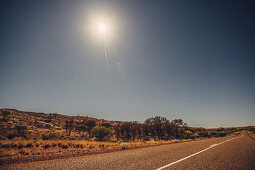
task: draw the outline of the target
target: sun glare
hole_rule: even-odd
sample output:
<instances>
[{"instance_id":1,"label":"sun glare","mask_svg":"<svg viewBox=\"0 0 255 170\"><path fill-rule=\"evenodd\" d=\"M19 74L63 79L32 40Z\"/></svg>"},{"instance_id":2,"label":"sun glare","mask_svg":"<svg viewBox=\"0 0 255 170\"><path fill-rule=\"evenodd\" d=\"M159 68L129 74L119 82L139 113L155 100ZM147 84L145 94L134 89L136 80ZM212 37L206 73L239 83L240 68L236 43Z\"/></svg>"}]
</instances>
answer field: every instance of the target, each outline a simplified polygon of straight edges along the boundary
<instances>
[{"instance_id":1,"label":"sun glare","mask_svg":"<svg viewBox=\"0 0 255 170\"><path fill-rule=\"evenodd\" d=\"M105 32L106 28L105 24L102 24L102 23L98 25L98 30L101 32Z\"/></svg>"}]
</instances>

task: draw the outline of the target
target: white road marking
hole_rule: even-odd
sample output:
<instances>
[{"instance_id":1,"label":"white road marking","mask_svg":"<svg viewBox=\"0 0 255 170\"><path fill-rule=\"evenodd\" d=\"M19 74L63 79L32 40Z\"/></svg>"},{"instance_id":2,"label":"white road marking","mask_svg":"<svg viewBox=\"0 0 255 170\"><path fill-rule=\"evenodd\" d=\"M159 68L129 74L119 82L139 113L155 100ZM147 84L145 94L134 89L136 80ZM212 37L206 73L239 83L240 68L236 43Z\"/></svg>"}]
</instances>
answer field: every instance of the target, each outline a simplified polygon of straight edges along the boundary
<instances>
[{"instance_id":1,"label":"white road marking","mask_svg":"<svg viewBox=\"0 0 255 170\"><path fill-rule=\"evenodd\" d=\"M210 147L214 147L218 145L219 144L214 144L210 145Z\"/></svg>"},{"instance_id":2,"label":"white road marking","mask_svg":"<svg viewBox=\"0 0 255 170\"><path fill-rule=\"evenodd\" d=\"M232 138L225 141L221 142L217 144L215 144L209 145L211 146L207 148L193 154L188 156L176 161L161 167L155 170L161 170L168 167L173 165L177 163L187 159L196 155L212 148L219 145L234 139L237 138L241 137L244 135L241 136Z\"/></svg>"}]
</instances>

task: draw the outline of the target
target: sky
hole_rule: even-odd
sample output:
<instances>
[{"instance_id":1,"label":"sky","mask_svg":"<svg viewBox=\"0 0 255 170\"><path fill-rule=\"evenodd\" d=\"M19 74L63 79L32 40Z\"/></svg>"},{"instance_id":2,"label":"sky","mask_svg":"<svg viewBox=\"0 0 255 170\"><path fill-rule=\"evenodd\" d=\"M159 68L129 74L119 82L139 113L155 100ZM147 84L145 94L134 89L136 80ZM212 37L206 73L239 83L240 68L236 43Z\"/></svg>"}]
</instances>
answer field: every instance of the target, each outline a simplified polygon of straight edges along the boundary
<instances>
[{"instance_id":1,"label":"sky","mask_svg":"<svg viewBox=\"0 0 255 170\"><path fill-rule=\"evenodd\" d=\"M78 114L107 120L138 121L143 122L148 118L156 115L165 117L170 120L181 118L191 126L198 127L222 127L255 125L255 36L255 1L218 0L214 1L200 0L152 0L131 0L127 1L113 0L93 0L87 1L77 0L67 1L57 0L53 1L49 0L40 1L36 0L12 1L1 1L0 17L1 21L0 32L0 108L11 108L28 111L74 115ZM97 26L100 22L106 25L105 33L98 31Z\"/></svg>"}]
</instances>

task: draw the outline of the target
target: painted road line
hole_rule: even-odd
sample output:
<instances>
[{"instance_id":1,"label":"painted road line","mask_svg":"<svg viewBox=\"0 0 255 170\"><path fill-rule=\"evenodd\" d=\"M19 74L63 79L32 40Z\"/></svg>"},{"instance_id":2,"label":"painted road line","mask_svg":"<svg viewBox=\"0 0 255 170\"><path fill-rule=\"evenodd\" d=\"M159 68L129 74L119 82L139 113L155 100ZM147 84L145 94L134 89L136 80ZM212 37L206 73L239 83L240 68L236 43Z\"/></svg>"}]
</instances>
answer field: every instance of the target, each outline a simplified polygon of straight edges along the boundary
<instances>
[{"instance_id":1,"label":"painted road line","mask_svg":"<svg viewBox=\"0 0 255 170\"><path fill-rule=\"evenodd\" d=\"M155 170L161 170L165 168L169 167L173 165L189 158L199 154L203 152L219 145L232 140L236 138L242 137L240 135L239 137L235 137L219 143L218 144L214 144L210 145L211 146L207 148L193 154L188 156L176 161L161 167Z\"/></svg>"}]
</instances>

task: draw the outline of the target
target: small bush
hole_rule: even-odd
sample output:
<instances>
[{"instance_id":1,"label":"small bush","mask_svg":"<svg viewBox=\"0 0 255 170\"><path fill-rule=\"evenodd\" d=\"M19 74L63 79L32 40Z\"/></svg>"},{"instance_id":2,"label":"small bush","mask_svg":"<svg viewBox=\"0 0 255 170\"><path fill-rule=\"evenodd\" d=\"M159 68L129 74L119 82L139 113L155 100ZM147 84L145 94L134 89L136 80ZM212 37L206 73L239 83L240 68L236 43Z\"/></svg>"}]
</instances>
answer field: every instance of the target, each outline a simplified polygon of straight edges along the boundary
<instances>
[{"instance_id":1,"label":"small bush","mask_svg":"<svg viewBox=\"0 0 255 170\"><path fill-rule=\"evenodd\" d=\"M1 135L0 136L0 140L6 140L7 138L5 136Z\"/></svg>"},{"instance_id":2,"label":"small bush","mask_svg":"<svg viewBox=\"0 0 255 170\"><path fill-rule=\"evenodd\" d=\"M68 149L68 146L66 145L62 145L62 149Z\"/></svg>"},{"instance_id":3,"label":"small bush","mask_svg":"<svg viewBox=\"0 0 255 170\"><path fill-rule=\"evenodd\" d=\"M11 145L9 144L4 144L3 143L2 148L7 149L11 147Z\"/></svg>"},{"instance_id":4,"label":"small bush","mask_svg":"<svg viewBox=\"0 0 255 170\"><path fill-rule=\"evenodd\" d=\"M107 128L111 127L111 124L107 122L105 122L100 125L103 126Z\"/></svg>"},{"instance_id":5,"label":"small bush","mask_svg":"<svg viewBox=\"0 0 255 170\"><path fill-rule=\"evenodd\" d=\"M50 145L49 144L45 144L44 147L44 149L46 149L50 147Z\"/></svg>"},{"instance_id":6,"label":"small bush","mask_svg":"<svg viewBox=\"0 0 255 170\"><path fill-rule=\"evenodd\" d=\"M120 144L121 148L122 149L127 149L128 147L128 143L122 143Z\"/></svg>"},{"instance_id":7,"label":"small bush","mask_svg":"<svg viewBox=\"0 0 255 170\"><path fill-rule=\"evenodd\" d=\"M51 134L42 134L42 139L44 140L48 140L59 139L59 136L58 135L54 133L49 133Z\"/></svg>"},{"instance_id":8,"label":"small bush","mask_svg":"<svg viewBox=\"0 0 255 170\"><path fill-rule=\"evenodd\" d=\"M11 147L14 148L18 147L19 146L15 143L13 143Z\"/></svg>"},{"instance_id":9,"label":"small bush","mask_svg":"<svg viewBox=\"0 0 255 170\"><path fill-rule=\"evenodd\" d=\"M21 150L19 153L23 155L25 154L25 151Z\"/></svg>"},{"instance_id":10,"label":"small bush","mask_svg":"<svg viewBox=\"0 0 255 170\"><path fill-rule=\"evenodd\" d=\"M150 141L151 139L151 137L150 136L146 136L142 139L145 141Z\"/></svg>"},{"instance_id":11,"label":"small bush","mask_svg":"<svg viewBox=\"0 0 255 170\"><path fill-rule=\"evenodd\" d=\"M194 138L199 138L200 137L198 133L194 133Z\"/></svg>"},{"instance_id":12,"label":"small bush","mask_svg":"<svg viewBox=\"0 0 255 170\"><path fill-rule=\"evenodd\" d=\"M33 145L32 143L29 143L25 145L26 148L30 148L34 146Z\"/></svg>"},{"instance_id":13,"label":"small bush","mask_svg":"<svg viewBox=\"0 0 255 170\"><path fill-rule=\"evenodd\" d=\"M222 132L218 132L217 135L219 137L223 137L227 135L228 134L224 131L220 131Z\"/></svg>"},{"instance_id":14,"label":"small bush","mask_svg":"<svg viewBox=\"0 0 255 170\"><path fill-rule=\"evenodd\" d=\"M104 140L103 139L111 134L111 130L110 129L103 126L97 126L92 129L92 134L100 141Z\"/></svg>"},{"instance_id":15,"label":"small bush","mask_svg":"<svg viewBox=\"0 0 255 170\"><path fill-rule=\"evenodd\" d=\"M8 134L7 137L10 141L11 140L17 135L13 134Z\"/></svg>"},{"instance_id":16,"label":"small bush","mask_svg":"<svg viewBox=\"0 0 255 170\"><path fill-rule=\"evenodd\" d=\"M24 146L24 145L20 143L18 146L18 149L22 149Z\"/></svg>"}]
</instances>

